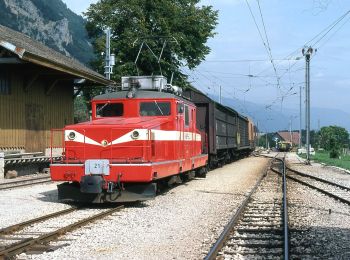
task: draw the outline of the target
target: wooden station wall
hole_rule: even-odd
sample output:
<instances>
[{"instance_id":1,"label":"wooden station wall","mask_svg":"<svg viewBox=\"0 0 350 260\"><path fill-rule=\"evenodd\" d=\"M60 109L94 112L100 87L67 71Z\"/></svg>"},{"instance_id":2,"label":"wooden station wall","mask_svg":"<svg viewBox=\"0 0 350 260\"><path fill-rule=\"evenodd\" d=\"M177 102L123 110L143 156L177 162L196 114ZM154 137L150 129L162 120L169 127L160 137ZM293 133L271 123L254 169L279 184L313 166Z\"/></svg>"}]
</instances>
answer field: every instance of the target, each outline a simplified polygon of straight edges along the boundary
<instances>
[{"instance_id":1,"label":"wooden station wall","mask_svg":"<svg viewBox=\"0 0 350 260\"><path fill-rule=\"evenodd\" d=\"M55 85L51 85L51 88L48 94L48 83L47 79L35 78L31 79L25 76L18 69L7 71L10 82L10 89L9 94L0 94L0 149L23 148L28 152L34 152L43 151L50 146L51 140L50 136L52 128L62 128L67 124L73 124L73 85L68 81L57 81ZM59 135L56 135L55 145L57 145L60 141ZM28 80L34 80L30 86L25 90L28 85Z\"/></svg>"}]
</instances>

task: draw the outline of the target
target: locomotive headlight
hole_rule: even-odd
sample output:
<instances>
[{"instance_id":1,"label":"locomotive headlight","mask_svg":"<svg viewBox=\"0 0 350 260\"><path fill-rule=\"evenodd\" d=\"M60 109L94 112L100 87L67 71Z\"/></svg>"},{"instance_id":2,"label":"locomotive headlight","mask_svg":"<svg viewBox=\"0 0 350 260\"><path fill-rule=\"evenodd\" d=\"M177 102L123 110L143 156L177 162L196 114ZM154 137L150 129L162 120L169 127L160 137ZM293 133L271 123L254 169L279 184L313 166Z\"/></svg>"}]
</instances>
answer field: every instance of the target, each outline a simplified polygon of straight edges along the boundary
<instances>
[{"instance_id":1,"label":"locomotive headlight","mask_svg":"<svg viewBox=\"0 0 350 260\"><path fill-rule=\"evenodd\" d=\"M107 140L103 140L101 143L103 147L104 145L104 147L108 145L108 141Z\"/></svg>"},{"instance_id":2,"label":"locomotive headlight","mask_svg":"<svg viewBox=\"0 0 350 260\"><path fill-rule=\"evenodd\" d=\"M70 132L68 135L68 139L70 140L74 140L76 136L75 132Z\"/></svg>"},{"instance_id":3,"label":"locomotive headlight","mask_svg":"<svg viewBox=\"0 0 350 260\"><path fill-rule=\"evenodd\" d=\"M138 131L136 130L132 132L131 137L134 139L138 139L140 135Z\"/></svg>"}]
</instances>

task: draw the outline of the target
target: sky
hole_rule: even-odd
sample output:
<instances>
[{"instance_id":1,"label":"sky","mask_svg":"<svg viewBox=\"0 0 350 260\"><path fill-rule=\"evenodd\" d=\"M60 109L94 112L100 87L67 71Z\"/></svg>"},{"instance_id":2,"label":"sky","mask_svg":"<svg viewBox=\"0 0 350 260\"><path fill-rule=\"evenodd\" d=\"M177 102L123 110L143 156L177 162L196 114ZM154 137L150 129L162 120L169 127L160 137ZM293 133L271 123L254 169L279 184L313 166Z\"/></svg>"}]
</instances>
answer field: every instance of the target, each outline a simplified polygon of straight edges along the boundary
<instances>
[{"instance_id":1,"label":"sky","mask_svg":"<svg viewBox=\"0 0 350 260\"><path fill-rule=\"evenodd\" d=\"M350 97L350 13L345 14L350 10L350 1L345 0L216 0L203 0L201 4L212 5L219 13L219 23L216 29L216 36L208 41L211 51L204 62L192 72L184 68L183 72L190 75L190 81L199 89L219 100L220 86L222 96L237 99L240 107L244 107L245 101L263 104L268 115L270 107L277 107L282 111L286 109L299 109L299 99L300 87L305 88L305 60L301 52L306 43L318 51L312 55L310 66L311 70L311 107L339 109L350 113L349 103ZM86 10L90 3L97 2L97 0L63 0L71 10L79 14ZM327 29L344 14L344 18L322 38ZM303 97L305 90L301 89ZM315 40L309 41L318 35Z\"/></svg>"}]
</instances>

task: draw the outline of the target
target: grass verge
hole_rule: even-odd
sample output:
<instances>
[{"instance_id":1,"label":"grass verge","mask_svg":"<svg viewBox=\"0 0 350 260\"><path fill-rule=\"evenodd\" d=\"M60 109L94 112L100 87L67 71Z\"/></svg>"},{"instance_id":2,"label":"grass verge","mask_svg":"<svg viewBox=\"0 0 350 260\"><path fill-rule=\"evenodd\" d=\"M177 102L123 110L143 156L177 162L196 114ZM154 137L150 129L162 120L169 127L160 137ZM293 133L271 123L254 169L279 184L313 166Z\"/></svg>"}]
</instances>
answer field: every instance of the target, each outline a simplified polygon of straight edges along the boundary
<instances>
[{"instance_id":1,"label":"grass verge","mask_svg":"<svg viewBox=\"0 0 350 260\"><path fill-rule=\"evenodd\" d=\"M340 159L337 159L329 158L329 152L323 151L318 151L314 154L316 155L311 155L310 159L315 161L317 162L324 163L328 165L340 167L345 169L350 170L350 156L348 155L341 155ZM304 154L298 156L301 156L302 158L306 158L306 155Z\"/></svg>"}]
</instances>

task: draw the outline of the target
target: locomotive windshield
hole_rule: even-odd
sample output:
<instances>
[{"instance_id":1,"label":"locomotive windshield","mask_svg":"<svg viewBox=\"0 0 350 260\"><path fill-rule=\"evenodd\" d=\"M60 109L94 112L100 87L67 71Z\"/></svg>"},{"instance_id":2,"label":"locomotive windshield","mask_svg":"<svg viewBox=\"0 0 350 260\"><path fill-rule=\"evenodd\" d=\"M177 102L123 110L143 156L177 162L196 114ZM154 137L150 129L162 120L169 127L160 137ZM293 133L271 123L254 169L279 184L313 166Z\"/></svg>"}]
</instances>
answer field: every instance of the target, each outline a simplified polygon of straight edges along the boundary
<instances>
[{"instance_id":1,"label":"locomotive windshield","mask_svg":"<svg viewBox=\"0 0 350 260\"><path fill-rule=\"evenodd\" d=\"M169 116L171 113L171 107L170 102L164 102L152 101L150 102L141 102L140 105L140 109L139 114L142 116Z\"/></svg>"},{"instance_id":2,"label":"locomotive windshield","mask_svg":"<svg viewBox=\"0 0 350 260\"><path fill-rule=\"evenodd\" d=\"M108 102L106 103L102 103L96 104L96 117L116 117L123 116L123 104L121 103L112 103Z\"/></svg>"}]
</instances>

